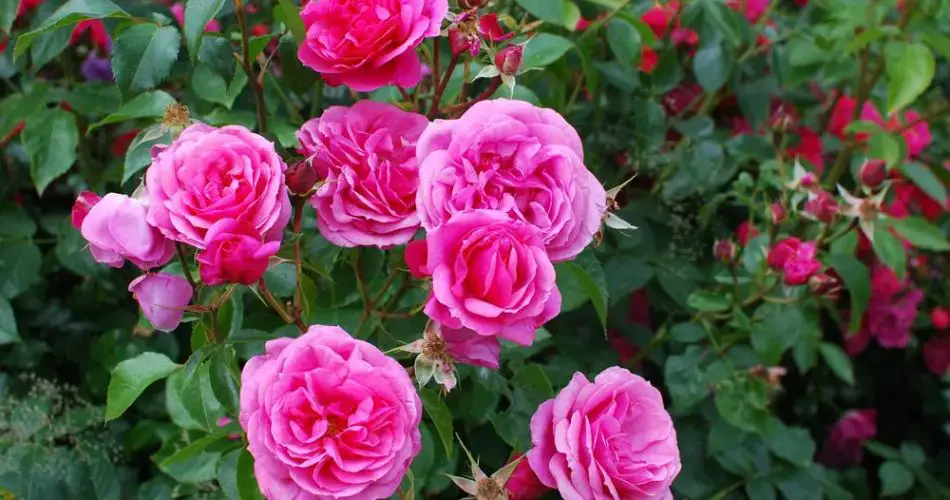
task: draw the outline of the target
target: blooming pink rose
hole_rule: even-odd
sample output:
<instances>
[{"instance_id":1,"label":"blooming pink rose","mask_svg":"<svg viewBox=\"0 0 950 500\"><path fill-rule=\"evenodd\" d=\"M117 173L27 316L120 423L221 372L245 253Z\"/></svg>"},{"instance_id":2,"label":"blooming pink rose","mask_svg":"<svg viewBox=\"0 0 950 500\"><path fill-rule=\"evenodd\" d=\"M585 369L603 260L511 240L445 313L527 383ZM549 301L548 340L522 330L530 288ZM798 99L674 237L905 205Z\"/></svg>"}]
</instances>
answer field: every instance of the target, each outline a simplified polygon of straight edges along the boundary
<instances>
[{"instance_id":1,"label":"blooming pink rose","mask_svg":"<svg viewBox=\"0 0 950 500\"><path fill-rule=\"evenodd\" d=\"M555 398L542 403L530 422L533 448L528 452L529 464L543 485L557 489L564 500L591 500L596 499L633 500L663 498L681 468L675 430L671 418L664 407L662 396L649 382L623 368L611 367L602 372L591 382L581 373L576 373L569 384Z\"/></svg>"},{"instance_id":2,"label":"blooming pink rose","mask_svg":"<svg viewBox=\"0 0 950 500\"><path fill-rule=\"evenodd\" d=\"M81 191L77 197L71 210L71 224L75 229L80 230L83 221L90 211L101 199L96 193L88 191Z\"/></svg>"},{"instance_id":3,"label":"blooming pink rose","mask_svg":"<svg viewBox=\"0 0 950 500\"><path fill-rule=\"evenodd\" d=\"M362 500L387 498L396 491L412 460L421 450L420 424L423 408L412 382L403 367L371 344L353 338L339 327L315 325L297 339L284 338L268 341L265 353L249 360L242 372L239 421L247 434L249 451L255 459L254 469L259 486L266 497L271 499Z\"/></svg>"},{"instance_id":4,"label":"blooming pink rose","mask_svg":"<svg viewBox=\"0 0 950 500\"><path fill-rule=\"evenodd\" d=\"M508 500L535 500L543 495L550 489L541 483L531 468L526 458L514 457L514 460L521 459L515 470L506 483L504 488L509 492Z\"/></svg>"},{"instance_id":5,"label":"blooming pink rose","mask_svg":"<svg viewBox=\"0 0 950 500\"><path fill-rule=\"evenodd\" d=\"M863 446L866 441L875 437L877 430L876 423L877 411L872 409L848 410L834 426L824 441L817 458L822 463L830 467L841 468L859 464L863 457Z\"/></svg>"},{"instance_id":6,"label":"blooming pink rose","mask_svg":"<svg viewBox=\"0 0 950 500\"><path fill-rule=\"evenodd\" d=\"M476 331L468 329L454 329L442 326L440 330L442 337L446 344L446 352L454 361L465 364L483 367L495 370L499 369L500 344L496 337L479 335Z\"/></svg>"},{"instance_id":7,"label":"blooming pink rose","mask_svg":"<svg viewBox=\"0 0 950 500\"><path fill-rule=\"evenodd\" d=\"M184 19L185 7L181 2L175 3L169 8L172 14L180 26L184 26ZM221 32L221 24L217 19L212 19L207 24L205 30L207 32Z\"/></svg>"},{"instance_id":8,"label":"blooming pink rose","mask_svg":"<svg viewBox=\"0 0 950 500\"><path fill-rule=\"evenodd\" d=\"M911 158L916 158L929 146L932 141L932 135L930 131L929 125L926 120L919 121L920 115L915 111L909 110L904 114L903 119L893 119L889 121L886 128L889 130L898 130L904 127L905 124L914 124L901 133L908 147L908 156Z\"/></svg>"},{"instance_id":9,"label":"blooming pink rose","mask_svg":"<svg viewBox=\"0 0 950 500\"><path fill-rule=\"evenodd\" d=\"M950 372L950 335L939 335L927 341L923 346L922 351L925 363L928 369L934 374L941 377Z\"/></svg>"},{"instance_id":10,"label":"blooming pink rose","mask_svg":"<svg viewBox=\"0 0 950 500\"><path fill-rule=\"evenodd\" d=\"M924 298L924 293L907 278L900 280L893 271L882 265L876 265L872 271L871 278L871 296L859 331L845 338L846 351L853 356L862 352L874 337L883 348L894 349L904 348L909 344L911 333L918 307Z\"/></svg>"},{"instance_id":11,"label":"blooming pink rose","mask_svg":"<svg viewBox=\"0 0 950 500\"><path fill-rule=\"evenodd\" d=\"M195 124L184 130L171 146L155 146L152 151L152 163L145 174L145 185L149 201L148 221L169 238L203 249L206 245L205 235L214 222L224 219L234 219L249 223L268 241L280 241L283 230L290 218L290 204L284 180L285 163L277 154L273 143L241 126L228 126L217 129L203 124Z\"/></svg>"},{"instance_id":12,"label":"blooming pink rose","mask_svg":"<svg viewBox=\"0 0 950 500\"><path fill-rule=\"evenodd\" d=\"M139 304L143 313L156 329L164 331L173 331L181 321L185 308L190 302L193 294L193 290L185 278L175 275L164 273L142 275L131 282L128 289Z\"/></svg>"},{"instance_id":13,"label":"blooming pink rose","mask_svg":"<svg viewBox=\"0 0 950 500\"><path fill-rule=\"evenodd\" d=\"M556 286L554 267L545 252L540 233L534 226L510 218L502 212L490 210L473 210L457 214L446 224L430 232L427 239L426 271L431 273L433 292L424 308L427 315L450 329L468 328L484 336L496 335L522 345L531 345L536 329L559 313L562 298Z\"/></svg>"},{"instance_id":14,"label":"blooming pink rose","mask_svg":"<svg viewBox=\"0 0 950 500\"><path fill-rule=\"evenodd\" d=\"M817 242L802 242L799 238L785 238L776 244L770 251L768 257L768 263L771 268L783 271L785 284L791 286L797 286L806 284L810 278L821 270L821 264L817 259Z\"/></svg>"},{"instance_id":15,"label":"blooming pink rose","mask_svg":"<svg viewBox=\"0 0 950 500\"><path fill-rule=\"evenodd\" d=\"M832 222L834 218L840 211L840 207L837 199L830 193L819 188L814 188L809 192L807 201L803 208L803 214L807 217L821 222L828 223Z\"/></svg>"},{"instance_id":16,"label":"blooming pink rose","mask_svg":"<svg viewBox=\"0 0 950 500\"><path fill-rule=\"evenodd\" d=\"M146 222L146 208L140 201L121 194L110 193L97 202L93 193L81 193L74 207L73 220L81 220L80 232L89 243L90 252L97 262L117 268L121 267L126 259L141 269L146 270L164 265L173 257L175 251L173 242L165 238L160 231ZM81 212L87 208L89 203L94 203L84 216Z\"/></svg>"},{"instance_id":17,"label":"blooming pink rose","mask_svg":"<svg viewBox=\"0 0 950 500\"><path fill-rule=\"evenodd\" d=\"M405 88L415 86L422 77L422 66L415 51L425 38L439 36L442 22L448 12L448 0L365 0L357 2L349 0L324 0L308 3L301 13L307 31L306 38L300 45L298 56L303 64L320 73L329 85L346 85L357 91L367 92L392 84Z\"/></svg>"},{"instance_id":18,"label":"blooming pink rose","mask_svg":"<svg viewBox=\"0 0 950 500\"><path fill-rule=\"evenodd\" d=\"M416 200L422 226L429 231L446 222L455 213L484 208L497 210L538 227L551 260L555 262L570 260L585 248L599 229L606 210L606 193L596 177L584 166L582 144L575 130L556 112L521 101L497 99L477 103L458 120L437 120L427 128L419 140L417 153L420 163L420 185Z\"/></svg>"},{"instance_id":19,"label":"blooming pink rose","mask_svg":"<svg viewBox=\"0 0 950 500\"><path fill-rule=\"evenodd\" d=\"M318 228L325 238L339 247L374 246L386 248L407 243L419 228L415 194L419 187L418 164L415 156L416 142L429 122L424 116L404 111L390 104L364 100L351 107L331 107L320 117L308 121L297 134L304 154L309 157L322 184L310 200L317 213Z\"/></svg>"},{"instance_id":20,"label":"blooming pink rose","mask_svg":"<svg viewBox=\"0 0 950 500\"><path fill-rule=\"evenodd\" d=\"M224 283L237 283L248 285L255 283L262 278L267 269L269 258L279 251L280 245L278 241L264 242L261 235L249 223L237 221L233 219L224 219L216 222L209 229L206 236L208 246L198 254L197 259L200 264L199 272L203 282L209 285L218 285Z\"/></svg>"}]
</instances>

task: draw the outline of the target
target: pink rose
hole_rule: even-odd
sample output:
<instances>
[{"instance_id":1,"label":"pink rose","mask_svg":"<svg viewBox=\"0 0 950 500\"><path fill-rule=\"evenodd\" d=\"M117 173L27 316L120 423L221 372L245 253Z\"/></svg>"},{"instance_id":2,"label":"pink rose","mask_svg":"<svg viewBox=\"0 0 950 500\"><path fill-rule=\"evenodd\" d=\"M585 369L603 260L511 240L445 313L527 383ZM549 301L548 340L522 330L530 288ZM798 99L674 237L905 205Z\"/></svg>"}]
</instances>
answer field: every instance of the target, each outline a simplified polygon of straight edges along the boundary
<instances>
[{"instance_id":1,"label":"pink rose","mask_svg":"<svg viewBox=\"0 0 950 500\"><path fill-rule=\"evenodd\" d=\"M495 370L499 369L500 344L496 337L479 335L476 331L468 329L453 329L442 326L440 330L442 338L446 345L446 353L456 362L470 365L483 367Z\"/></svg>"},{"instance_id":2,"label":"pink rose","mask_svg":"<svg viewBox=\"0 0 950 500\"><path fill-rule=\"evenodd\" d=\"M774 269L782 271L785 284L789 286L797 286L806 284L810 278L821 270L822 265L817 259L817 242L803 242L797 238L786 238L775 245L770 251L768 257L768 265Z\"/></svg>"},{"instance_id":3,"label":"pink rose","mask_svg":"<svg viewBox=\"0 0 950 500\"><path fill-rule=\"evenodd\" d=\"M117 268L122 267L125 258L141 269L146 270L164 265L173 257L175 250L173 242L166 239L159 230L146 222L146 207L139 201L124 195L110 193L97 202L93 193L81 193L74 206L73 221L81 221L80 231L89 244L90 253L97 262Z\"/></svg>"},{"instance_id":4,"label":"pink rose","mask_svg":"<svg viewBox=\"0 0 950 500\"><path fill-rule=\"evenodd\" d=\"M530 427L533 447L527 454L530 466L543 485L557 489L564 500L590 500L595 499L632 500L660 498L668 494L670 486L681 468L675 430L670 416L665 409L661 395L649 382L623 368L611 367L597 375L593 383L580 373L576 373L569 384L554 398L543 403L531 419Z\"/></svg>"},{"instance_id":5,"label":"pink rose","mask_svg":"<svg viewBox=\"0 0 950 500\"><path fill-rule=\"evenodd\" d=\"M882 265L878 265L871 272L871 296L859 331L845 338L846 351L853 356L862 352L874 337L882 347L889 349L906 348L910 341L911 333L920 303L924 301L924 293L907 278L900 280L892 270Z\"/></svg>"},{"instance_id":6,"label":"pink rose","mask_svg":"<svg viewBox=\"0 0 950 500\"><path fill-rule=\"evenodd\" d=\"M303 154L309 157L322 184L310 200L317 212L318 227L325 238L339 247L374 246L386 248L407 243L419 228L415 196L419 184L418 165L415 155L416 142L428 124L425 116L404 111L390 104L364 100L351 107L331 107L320 117L308 121L297 134Z\"/></svg>"},{"instance_id":7,"label":"pink rose","mask_svg":"<svg viewBox=\"0 0 950 500\"><path fill-rule=\"evenodd\" d=\"M91 210L101 199L97 194L89 191L82 191L77 197L71 210L71 224L76 230L81 230L81 225L85 218Z\"/></svg>"},{"instance_id":8,"label":"pink rose","mask_svg":"<svg viewBox=\"0 0 950 500\"><path fill-rule=\"evenodd\" d=\"M144 314L156 329L164 331L173 331L181 321L185 308L190 302L193 294L193 290L185 278L175 275L164 273L156 273L141 276L130 283L128 289L139 304Z\"/></svg>"},{"instance_id":9,"label":"pink rose","mask_svg":"<svg viewBox=\"0 0 950 500\"><path fill-rule=\"evenodd\" d=\"M546 255L539 231L533 226L510 218L502 212L489 210L473 210L457 214L446 224L428 234L426 271L431 272L433 292L425 307L425 314L450 329L468 328L484 336L496 335L522 345L531 345L536 329L559 313L562 298L556 286L554 267Z\"/></svg>"},{"instance_id":10,"label":"pink rose","mask_svg":"<svg viewBox=\"0 0 950 500\"><path fill-rule=\"evenodd\" d=\"M203 249L206 245L205 235L214 222L224 219L233 219L249 223L268 241L279 241L290 216L290 204L284 180L285 163L277 154L273 143L241 126L228 126L218 129L202 124L196 124L186 128L171 146L155 146L152 151L153 158L144 178L149 201L148 221L169 238Z\"/></svg>"},{"instance_id":11,"label":"pink rose","mask_svg":"<svg viewBox=\"0 0 950 500\"><path fill-rule=\"evenodd\" d=\"M821 449L817 457L820 462L830 467L842 468L858 464L863 460L863 446L866 441L875 437L877 430L876 423L877 411L873 409L848 410L834 426L824 441Z\"/></svg>"},{"instance_id":12,"label":"pink rose","mask_svg":"<svg viewBox=\"0 0 950 500\"><path fill-rule=\"evenodd\" d=\"M334 86L344 84L359 92L368 92L392 84L405 88L416 86L422 75L422 66L415 51L425 38L438 36L449 7L447 0L365 0L358 2L347 0L323 0L308 3L301 13L308 34L299 49L298 56L303 64L320 73L327 83Z\"/></svg>"},{"instance_id":13,"label":"pink rose","mask_svg":"<svg viewBox=\"0 0 950 500\"><path fill-rule=\"evenodd\" d=\"M264 242L261 235L249 223L237 221L233 219L224 219L216 222L209 229L206 236L207 242L206 248L198 254L197 259L200 265L199 271L202 281L209 285L218 285L224 283L237 283L248 285L255 283L262 278L267 269L269 258L279 251L281 245L279 241Z\"/></svg>"},{"instance_id":14,"label":"pink rose","mask_svg":"<svg viewBox=\"0 0 950 500\"><path fill-rule=\"evenodd\" d=\"M367 342L354 339L339 327L314 325L302 337L277 339L267 342L265 353L249 360L242 372L239 421L246 432L258 483L265 496L272 499L362 500L387 498L396 491L412 460L421 450L420 424L423 408L412 382L403 367Z\"/></svg>"},{"instance_id":15,"label":"pink rose","mask_svg":"<svg viewBox=\"0 0 950 500\"><path fill-rule=\"evenodd\" d=\"M570 260L586 247L600 228L606 209L606 193L596 177L584 166L582 144L575 130L556 112L521 101L497 99L477 103L458 120L437 120L427 128L419 140L417 153L420 163L420 186L416 200L422 226L429 231L448 221L453 214L474 209L492 209L507 213L512 217L538 227L551 260L555 262Z\"/></svg>"}]
</instances>

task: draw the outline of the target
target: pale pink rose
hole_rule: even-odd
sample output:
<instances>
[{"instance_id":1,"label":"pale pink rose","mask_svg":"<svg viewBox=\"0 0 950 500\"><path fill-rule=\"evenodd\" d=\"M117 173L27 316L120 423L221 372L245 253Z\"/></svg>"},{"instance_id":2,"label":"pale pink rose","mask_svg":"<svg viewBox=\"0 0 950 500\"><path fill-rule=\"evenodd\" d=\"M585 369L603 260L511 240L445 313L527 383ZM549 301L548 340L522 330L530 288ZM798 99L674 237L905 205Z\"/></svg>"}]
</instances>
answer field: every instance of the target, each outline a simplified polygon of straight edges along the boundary
<instances>
[{"instance_id":1,"label":"pale pink rose","mask_svg":"<svg viewBox=\"0 0 950 500\"><path fill-rule=\"evenodd\" d=\"M264 242L262 236L248 223L225 218L213 224L206 234L207 247L198 253L199 273L203 282L209 285L218 285L224 283L235 283L250 285L260 280L266 271L270 257L277 254L280 248L280 241Z\"/></svg>"},{"instance_id":2,"label":"pale pink rose","mask_svg":"<svg viewBox=\"0 0 950 500\"><path fill-rule=\"evenodd\" d=\"M322 184L311 199L321 234L332 243L342 247L371 246L387 248L407 243L420 227L414 198L419 185L418 164L415 156L416 142L428 124L425 116L404 111L390 104L364 100L350 107L331 106L321 117L308 121L297 134L303 154L309 158Z\"/></svg>"},{"instance_id":3,"label":"pale pink rose","mask_svg":"<svg viewBox=\"0 0 950 500\"><path fill-rule=\"evenodd\" d=\"M175 3L169 8L172 14L180 26L184 26L184 21L185 7L181 2ZM207 24L205 30L207 32L221 32L221 24L217 19L212 19Z\"/></svg>"},{"instance_id":4,"label":"pale pink rose","mask_svg":"<svg viewBox=\"0 0 950 500\"><path fill-rule=\"evenodd\" d=\"M555 111L536 107L528 102L499 99L479 102L457 120L437 120L427 128L419 140L417 153L420 163L420 188L416 197L422 227L431 230L446 222L453 214L474 209L498 210L538 227L552 262L571 260L588 245L600 228L606 208L606 193L597 179L584 165L582 144L576 131Z\"/></svg>"},{"instance_id":5,"label":"pale pink rose","mask_svg":"<svg viewBox=\"0 0 950 500\"><path fill-rule=\"evenodd\" d=\"M817 457L818 461L830 467L837 468L843 468L859 464L863 458L863 446L866 441L875 437L877 432L876 420L878 412L872 408L847 411L833 427L827 436Z\"/></svg>"},{"instance_id":6,"label":"pale pink rose","mask_svg":"<svg viewBox=\"0 0 950 500\"><path fill-rule=\"evenodd\" d=\"M141 269L146 270L164 265L172 258L175 252L174 243L163 236L161 232L146 222L146 208L140 201L121 194L110 193L94 204L85 215L81 213L86 204L93 201L93 197L83 193L75 204L80 206L78 214L74 205L73 220L81 220L80 232L89 243L90 253L97 262L118 268L122 266L126 259Z\"/></svg>"},{"instance_id":7,"label":"pale pink rose","mask_svg":"<svg viewBox=\"0 0 950 500\"><path fill-rule=\"evenodd\" d=\"M327 83L334 86L344 84L357 91L368 92L391 84L406 88L415 86L422 77L422 66L415 50L425 38L439 36L442 22L448 12L448 0L323 0L308 3L300 14L307 30L306 38L300 45L298 56L303 64L320 73Z\"/></svg>"},{"instance_id":8,"label":"pale pink rose","mask_svg":"<svg viewBox=\"0 0 950 500\"><path fill-rule=\"evenodd\" d=\"M468 329L454 329L442 326L441 331L442 338L445 342L447 354L455 361L459 363L488 368L496 370L499 368L500 344L496 337L479 335L476 331Z\"/></svg>"},{"instance_id":9,"label":"pale pink rose","mask_svg":"<svg viewBox=\"0 0 950 500\"><path fill-rule=\"evenodd\" d=\"M423 408L412 382L403 367L371 344L353 338L339 327L314 325L298 339L283 338L267 342L265 353L249 360L242 372L239 421L247 434L249 451L255 459L255 476L266 498L277 500L365 500L387 498L396 491L412 460L421 450L420 424Z\"/></svg>"},{"instance_id":10,"label":"pale pink rose","mask_svg":"<svg viewBox=\"0 0 950 500\"><path fill-rule=\"evenodd\" d=\"M156 273L141 276L130 283L128 289L139 304L145 316L155 328L164 331L172 331L180 324L185 308L190 302L193 294L193 290L185 278L175 275L164 273Z\"/></svg>"},{"instance_id":11,"label":"pale pink rose","mask_svg":"<svg viewBox=\"0 0 950 500\"><path fill-rule=\"evenodd\" d=\"M165 237L204 249L206 232L215 222L225 219L234 219L249 223L269 241L279 241L290 216L290 203L284 180L285 163L277 154L273 143L241 126L228 126L217 129L203 124L195 124L184 130L171 146L155 146L152 151L152 163L145 174L145 185L149 201L148 222L161 230Z\"/></svg>"},{"instance_id":12,"label":"pale pink rose","mask_svg":"<svg viewBox=\"0 0 950 500\"><path fill-rule=\"evenodd\" d=\"M576 373L569 384L554 399L544 402L533 416L530 425L533 448L527 453L530 466L544 485L557 489L564 500L592 500L596 499L633 500L669 498L669 487L680 471L681 465L675 430L670 416L664 407L661 395L649 382L623 368L611 367L602 372L591 382L581 373Z\"/></svg>"},{"instance_id":13,"label":"pale pink rose","mask_svg":"<svg viewBox=\"0 0 950 500\"><path fill-rule=\"evenodd\" d=\"M425 307L425 314L450 329L470 328L482 336L498 336L522 345L529 345L533 342L536 329L559 313L562 298L556 286L554 267L546 254L539 231L533 226L510 218L502 212L489 210L474 210L457 214L448 222L428 234L426 270L432 274L432 293Z\"/></svg>"}]
</instances>

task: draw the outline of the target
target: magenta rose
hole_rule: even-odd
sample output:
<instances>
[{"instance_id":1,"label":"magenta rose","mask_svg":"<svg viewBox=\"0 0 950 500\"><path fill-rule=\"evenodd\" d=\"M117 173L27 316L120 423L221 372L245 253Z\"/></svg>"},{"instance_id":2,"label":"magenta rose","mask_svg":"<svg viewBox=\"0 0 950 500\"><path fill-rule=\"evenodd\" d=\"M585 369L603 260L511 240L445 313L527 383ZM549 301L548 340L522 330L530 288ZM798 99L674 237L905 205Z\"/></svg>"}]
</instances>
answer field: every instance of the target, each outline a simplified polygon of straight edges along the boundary
<instances>
[{"instance_id":1,"label":"magenta rose","mask_svg":"<svg viewBox=\"0 0 950 500\"><path fill-rule=\"evenodd\" d=\"M817 456L818 461L830 467L837 468L843 468L859 464L863 459L863 447L866 441L875 438L877 431L877 411L873 408L847 411L833 427L822 443L822 447Z\"/></svg>"},{"instance_id":2,"label":"magenta rose","mask_svg":"<svg viewBox=\"0 0 950 500\"><path fill-rule=\"evenodd\" d=\"M406 112L392 105L367 100L358 102L352 107L331 107L320 117L308 121L297 134L301 147L300 151L309 158L322 184L310 200L317 212L318 227L325 238L340 247L372 246L386 248L407 243L420 227L414 198L419 185L418 166L415 155L416 143L429 121L419 114Z\"/></svg>"},{"instance_id":3,"label":"magenta rose","mask_svg":"<svg viewBox=\"0 0 950 500\"><path fill-rule=\"evenodd\" d=\"M422 65L415 50L425 38L438 36L449 7L447 0L323 0L309 2L300 14L308 33L299 48L298 57L303 64L320 73L329 85L346 85L357 91L368 92L391 84L406 88L415 86L422 77Z\"/></svg>"},{"instance_id":4,"label":"magenta rose","mask_svg":"<svg viewBox=\"0 0 950 500\"><path fill-rule=\"evenodd\" d=\"M447 222L453 214L474 209L499 210L539 228L552 262L571 260L590 243L600 227L606 208L606 193L600 183L584 165L582 144L577 133L562 117L552 110L535 107L527 102L497 99L477 103L458 120L437 120L427 128L419 140L417 154L420 164L420 187L416 199L422 227L431 230Z\"/></svg>"},{"instance_id":5,"label":"magenta rose","mask_svg":"<svg viewBox=\"0 0 950 500\"><path fill-rule=\"evenodd\" d=\"M164 331L173 331L180 323L186 306L191 302L193 290L185 278L175 275L164 273L156 273L141 276L130 283L128 289L139 304L143 313L156 329Z\"/></svg>"},{"instance_id":6,"label":"magenta rose","mask_svg":"<svg viewBox=\"0 0 950 500\"><path fill-rule=\"evenodd\" d=\"M556 286L554 267L545 252L540 232L532 225L512 219L502 212L489 210L474 210L457 214L449 222L428 233L425 271L431 273L433 292L425 307L425 314L450 329L470 329L484 336L499 336L522 345L531 345L536 329L559 313L562 298Z\"/></svg>"},{"instance_id":7,"label":"magenta rose","mask_svg":"<svg viewBox=\"0 0 950 500\"><path fill-rule=\"evenodd\" d=\"M675 429L659 392L646 380L622 368L612 367L602 372L591 383L582 373L576 373L569 384L554 399L543 402L530 421L533 448L527 453L530 466L542 483L551 488L556 488L564 500L592 500L597 499L630 500L671 498L669 490L681 467Z\"/></svg>"},{"instance_id":8,"label":"magenta rose","mask_svg":"<svg viewBox=\"0 0 950 500\"><path fill-rule=\"evenodd\" d=\"M93 257L97 262L117 268L121 267L126 259L141 269L146 270L164 265L173 257L175 250L173 242L165 238L159 230L147 223L146 218L147 211L145 205L139 201L124 195L110 193L100 199L93 193L85 192L80 194L73 208L72 219L74 225L78 223L82 235L89 243L89 249Z\"/></svg>"},{"instance_id":9,"label":"magenta rose","mask_svg":"<svg viewBox=\"0 0 950 500\"><path fill-rule=\"evenodd\" d=\"M279 241L290 216L290 203L284 181L285 164L271 142L241 126L228 126L216 129L205 124L195 124L184 130L171 146L155 146L152 151L152 163L145 174L145 185L149 201L148 221L169 238L203 249L206 245L206 234L215 222L225 219L233 219L251 224L268 241Z\"/></svg>"},{"instance_id":10,"label":"magenta rose","mask_svg":"<svg viewBox=\"0 0 950 500\"><path fill-rule=\"evenodd\" d=\"M213 224L206 234L207 247L198 254L197 259L200 265L199 273L203 282L209 285L218 285L224 283L236 283L250 285L260 280L267 269L269 258L279 251L281 245L279 241L264 242L260 233L250 224L232 219L224 219Z\"/></svg>"},{"instance_id":11,"label":"magenta rose","mask_svg":"<svg viewBox=\"0 0 950 500\"><path fill-rule=\"evenodd\" d=\"M422 413L421 402L405 369L371 344L353 338L339 327L315 325L297 339L283 338L267 342L265 353L249 360L242 372L239 419L248 436L248 449L255 459L255 476L264 495L271 499L365 500L387 498L396 491L412 460L421 450L420 424Z\"/></svg>"},{"instance_id":12,"label":"magenta rose","mask_svg":"<svg viewBox=\"0 0 950 500\"><path fill-rule=\"evenodd\" d=\"M483 367L495 370L499 369L500 344L496 337L479 335L476 331L468 329L453 329L442 326L440 331L446 346L446 353L456 362L470 365Z\"/></svg>"}]
</instances>

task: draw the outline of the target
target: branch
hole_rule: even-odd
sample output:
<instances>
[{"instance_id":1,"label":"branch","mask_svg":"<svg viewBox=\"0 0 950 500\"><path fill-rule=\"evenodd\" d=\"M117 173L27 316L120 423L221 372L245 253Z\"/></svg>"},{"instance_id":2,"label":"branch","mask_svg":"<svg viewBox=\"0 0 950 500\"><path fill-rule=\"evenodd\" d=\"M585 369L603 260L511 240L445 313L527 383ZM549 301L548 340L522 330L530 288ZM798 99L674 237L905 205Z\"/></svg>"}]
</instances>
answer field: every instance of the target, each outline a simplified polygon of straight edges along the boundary
<instances>
[{"instance_id":1,"label":"branch","mask_svg":"<svg viewBox=\"0 0 950 500\"><path fill-rule=\"evenodd\" d=\"M307 327L299 318L295 319L281 304L271 293L267 287L263 277L258 283L258 289L265 301L280 317L286 324L294 324L302 332L306 331Z\"/></svg>"},{"instance_id":2,"label":"branch","mask_svg":"<svg viewBox=\"0 0 950 500\"><path fill-rule=\"evenodd\" d=\"M176 253L185 276L192 289L194 298L196 301L198 298L198 286L194 280L188 265L184 247L180 242L175 242Z\"/></svg>"},{"instance_id":3,"label":"branch","mask_svg":"<svg viewBox=\"0 0 950 500\"><path fill-rule=\"evenodd\" d=\"M490 97L498 90L502 83L500 77L496 77L485 91L474 99L465 103L455 105L447 107L443 110L443 114L450 115L459 112L463 112L473 105Z\"/></svg>"},{"instance_id":4,"label":"branch","mask_svg":"<svg viewBox=\"0 0 950 500\"><path fill-rule=\"evenodd\" d=\"M458 62L459 56L453 54L451 58L446 72L434 94L432 104L427 117L431 120L437 117L439 113L439 107L442 96L449 82ZM434 54L438 54L437 50Z\"/></svg>"},{"instance_id":5,"label":"branch","mask_svg":"<svg viewBox=\"0 0 950 500\"><path fill-rule=\"evenodd\" d=\"M247 24L244 0L233 0L235 7L236 15L241 32L242 50L241 65L247 75L250 84L255 97L259 131L266 134L267 128L267 120L266 105L264 99L263 88L261 83L255 75L252 66L252 62L250 58L249 35Z\"/></svg>"}]
</instances>

